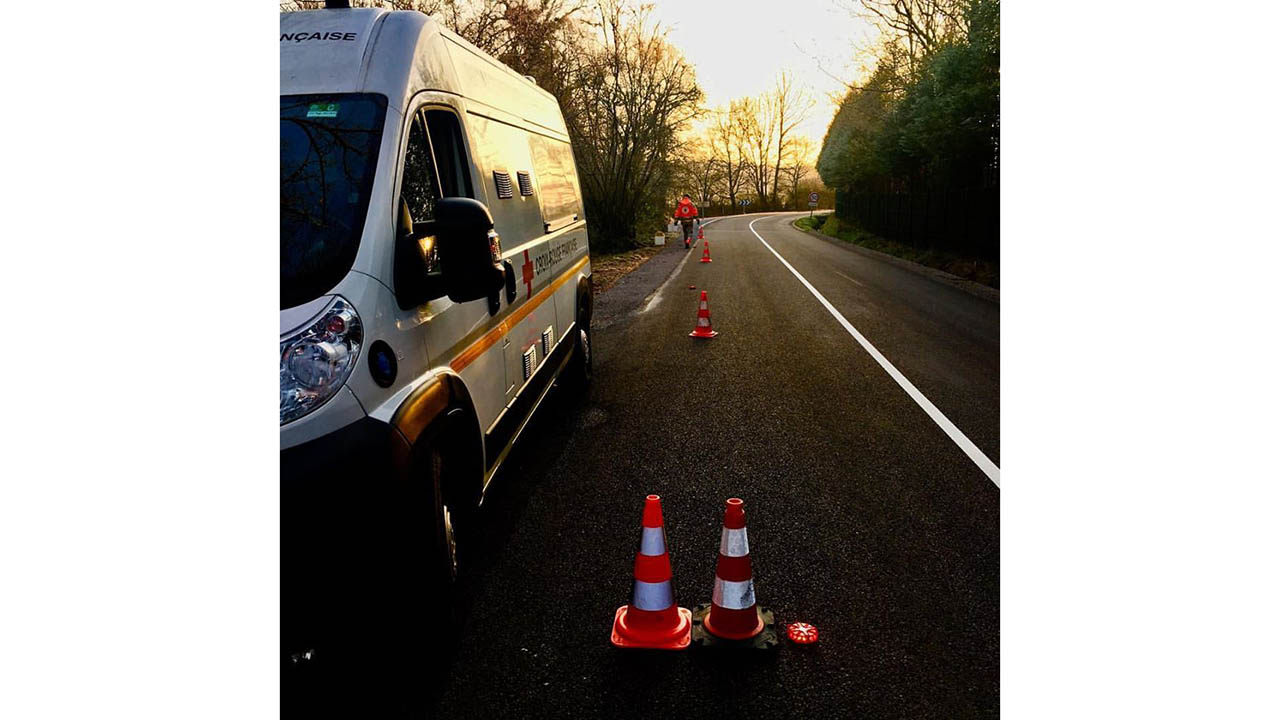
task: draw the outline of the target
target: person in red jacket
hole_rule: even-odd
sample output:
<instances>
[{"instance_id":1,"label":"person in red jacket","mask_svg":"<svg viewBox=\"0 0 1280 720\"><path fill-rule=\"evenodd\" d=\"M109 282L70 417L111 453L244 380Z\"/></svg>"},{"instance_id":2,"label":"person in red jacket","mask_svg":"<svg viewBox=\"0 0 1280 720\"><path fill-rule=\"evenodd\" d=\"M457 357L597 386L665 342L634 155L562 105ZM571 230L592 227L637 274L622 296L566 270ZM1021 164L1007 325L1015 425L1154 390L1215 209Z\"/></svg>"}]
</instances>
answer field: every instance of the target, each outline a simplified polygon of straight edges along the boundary
<instances>
[{"instance_id":1,"label":"person in red jacket","mask_svg":"<svg viewBox=\"0 0 1280 720\"><path fill-rule=\"evenodd\" d=\"M684 194L678 203L675 211L673 217L682 227L685 246L687 251L691 246L691 241L693 234L694 223L698 216L698 209L692 202L689 194Z\"/></svg>"}]
</instances>

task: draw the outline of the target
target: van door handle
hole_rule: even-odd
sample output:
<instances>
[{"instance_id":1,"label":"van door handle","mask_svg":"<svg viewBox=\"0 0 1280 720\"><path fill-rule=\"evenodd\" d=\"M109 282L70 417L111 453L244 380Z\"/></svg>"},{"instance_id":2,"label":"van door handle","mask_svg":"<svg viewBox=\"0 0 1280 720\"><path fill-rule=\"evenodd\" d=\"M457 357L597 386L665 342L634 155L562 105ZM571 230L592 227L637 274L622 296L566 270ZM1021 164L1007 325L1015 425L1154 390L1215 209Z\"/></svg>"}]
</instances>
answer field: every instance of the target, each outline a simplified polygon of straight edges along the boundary
<instances>
[{"instance_id":1,"label":"van door handle","mask_svg":"<svg viewBox=\"0 0 1280 720\"><path fill-rule=\"evenodd\" d=\"M506 299L509 304L515 301L517 291L516 288L516 278L514 268L509 260L504 260L503 265L505 276L505 281Z\"/></svg>"}]
</instances>

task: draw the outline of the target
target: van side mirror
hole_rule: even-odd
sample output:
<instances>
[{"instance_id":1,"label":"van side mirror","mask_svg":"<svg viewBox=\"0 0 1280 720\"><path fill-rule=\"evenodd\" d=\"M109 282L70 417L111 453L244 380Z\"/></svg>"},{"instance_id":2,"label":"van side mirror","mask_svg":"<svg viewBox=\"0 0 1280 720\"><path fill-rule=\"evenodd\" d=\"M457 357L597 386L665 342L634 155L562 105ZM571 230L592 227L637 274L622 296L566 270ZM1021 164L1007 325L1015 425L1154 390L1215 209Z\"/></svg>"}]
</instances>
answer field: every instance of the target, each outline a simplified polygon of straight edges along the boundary
<instances>
[{"instance_id":1,"label":"van side mirror","mask_svg":"<svg viewBox=\"0 0 1280 720\"><path fill-rule=\"evenodd\" d=\"M504 271L493 256L488 233L494 226L490 212L484 204L470 198L449 197L438 200L435 207L435 230L438 246L438 254L445 291L450 300L460 303L495 296L505 283Z\"/></svg>"},{"instance_id":2,"label":"van side mirror","mask_svg":"<svg viewBox=\"0 0 1280 720\"><path fill-rule=\"evenodd\" d=\"M394 291L399 307L405 310L419 306L445 294L439 273L433 273L429 256L429 247L424 248L423 241L434 235L434 221L415 222L405 201L401 198L397 220L394 268Z\"/></svg>"}]
</instances>

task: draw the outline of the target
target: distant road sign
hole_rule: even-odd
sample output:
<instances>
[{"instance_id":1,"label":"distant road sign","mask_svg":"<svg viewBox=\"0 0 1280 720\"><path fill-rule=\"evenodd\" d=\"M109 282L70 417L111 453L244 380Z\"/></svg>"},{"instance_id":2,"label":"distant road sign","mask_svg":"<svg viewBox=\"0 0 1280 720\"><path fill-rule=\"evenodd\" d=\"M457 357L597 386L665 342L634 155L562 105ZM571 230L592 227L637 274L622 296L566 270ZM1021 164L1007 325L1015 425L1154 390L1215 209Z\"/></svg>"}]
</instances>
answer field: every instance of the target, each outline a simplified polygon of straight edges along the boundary
<instances>
[{"instance_id":1,"label":"distant road sign","mask_svg":"<svg viewBox=\"0 0 1280 720\"><path fill-rule=\"evenodd\" d=\"M812 204L816 204L819 200L819 194L816 192L810 192L808 196L808 201Z\"/></svg>"}]
</instances>

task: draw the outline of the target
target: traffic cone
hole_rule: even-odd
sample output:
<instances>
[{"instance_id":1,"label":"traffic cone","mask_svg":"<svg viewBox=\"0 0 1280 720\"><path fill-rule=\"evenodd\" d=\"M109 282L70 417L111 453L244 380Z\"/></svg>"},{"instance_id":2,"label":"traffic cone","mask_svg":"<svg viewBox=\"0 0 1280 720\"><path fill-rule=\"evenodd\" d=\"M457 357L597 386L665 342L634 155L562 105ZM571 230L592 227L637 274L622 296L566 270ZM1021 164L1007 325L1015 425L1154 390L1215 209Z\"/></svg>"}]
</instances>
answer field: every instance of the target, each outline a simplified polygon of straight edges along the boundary
<instances>
[{"instance_id":1,"label":"traffic cone","mask_svg":"<svg viewBox=\"0 0 1280 720\"><path fill-rule=\"evenodd\" d=\"M678 650L688 647L691 637L691 610L675 606L670 559L667 551L660 499L658 495L648 495L645 502L641 543L635 558L632 602L617 609L611 636L612 645L622 648L642 648Z\"/></svg>"},{"instance_id":2,"label":"traffic cone","mask_svg":"<svg viewBox=\"0 0 1280 720\"><path fill-rule=\"evenodd\" d=\"M708 263L712 262L709 251L709 242L704 239L704 252L700 261L700 262L704 263Z\"/></svg>"},{"instance_id":3,"label":"traffic cone","mask_svg":"<svg viewBox=\"0 0 1280 720\"><path fill-rule=\"evenodd\" d=\"M726 504L712 600L709 606L700 604L694 615L694 638L700 644L768 649L778 646L777 636L772 611L758 609L755 595L743 504L740 498L729 498Z\"/></svg>"},{"instance_id":4,"label":"traffic cone","mask_svg":"<svg viewBox=\"0 0 1280 720\"><path fill-rule=\"evenodd\" d=\"M698 239L704 239L704 232L702 227L700 224L698 235Z\"/></svg>"},{"instance_id":5,"label":"traffic cone","mask_svg":"<svg viewBox=\"0 0 1280 720\"><path fill-rule=\"evenodd\" d=\"M689 335L690 337L701 338L713 338L719 334L712 329L709 312L708 300L706 291L702 289L700 299L696 325L694 330Z\"/></svg>"}]
</instances>

